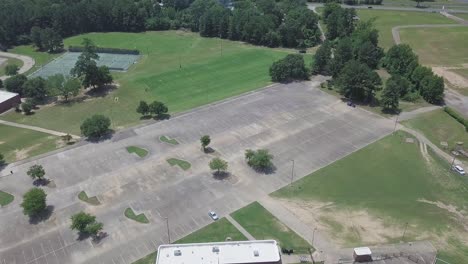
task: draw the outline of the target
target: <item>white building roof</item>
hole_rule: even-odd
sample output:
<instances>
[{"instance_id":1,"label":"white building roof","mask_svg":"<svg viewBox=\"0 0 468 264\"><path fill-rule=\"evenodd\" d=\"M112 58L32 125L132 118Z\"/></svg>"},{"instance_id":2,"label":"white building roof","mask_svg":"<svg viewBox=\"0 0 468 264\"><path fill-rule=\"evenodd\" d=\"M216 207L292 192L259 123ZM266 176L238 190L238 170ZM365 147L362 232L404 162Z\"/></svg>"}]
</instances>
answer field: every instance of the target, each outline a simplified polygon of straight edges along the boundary
<instances>
[{"instance_id":1,"label":"white building roof","mask_svg":"<svg viewBox=\"0 0 468 264\"><path fill-rule=\"evenodd\" d=\"M276 240L260 240L258 241L227 242L207 243L183 244L163 245L159 246L156 264L206 264L251 263L274 262L280 262L280 255Z\"/></svg>"},{"instance_id":2,"label":"white building roof","mask_svg":"<svg viewBox=\"0 0 468 264\"><path fill-rule=\"evenodd\" d=\"M356 255L361 256L366 255L370 255L372 254L370 248L366 247L361 247L357 248L354 248L354 251Z\"/></svg>"},{"instance_id":3,"label":"white building roof","mask_svg":"<svg viewBox=\"0 0 468 264\"><path fill-rule=\"evenodd\" d=\"M4 102L18 95L17 93L13 93L1 90L0 91L0 103Z\"/></svg>"}]
</instances>

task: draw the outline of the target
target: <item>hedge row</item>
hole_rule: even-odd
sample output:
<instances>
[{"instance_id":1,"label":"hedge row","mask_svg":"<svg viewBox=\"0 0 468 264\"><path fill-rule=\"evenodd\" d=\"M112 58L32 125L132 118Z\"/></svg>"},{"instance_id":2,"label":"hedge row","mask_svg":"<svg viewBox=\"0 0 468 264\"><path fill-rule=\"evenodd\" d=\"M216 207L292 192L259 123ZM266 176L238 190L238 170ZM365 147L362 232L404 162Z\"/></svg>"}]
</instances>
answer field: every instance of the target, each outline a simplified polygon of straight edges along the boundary
<instances>
[{"instance_id":1,"label":"hedge row","mask_svg":"<svg viewBox=\"0 0 468 264\"><path fill-rule=\"evenodd\" d=\"M97 47L96 51L98 52L96 53L102 53L119 54L123 54L138 55L141 53L137 50L125 49L113 48L109 48ZM71 52L82 52L84 51L84 47L78 46L69 46L68 51Z\"/></svg>"},{"instance_id":2,"label":"hedge row","mask_svg":"<svg viewBox=\"0 0 468 264\"><path fill-rule=\"evenodd\" d=\"M464 125L466 131L468 132L468 120L467 120L457 112L449 107L444 107L444 111L454 118L456 120L463 125Z\"/></svg>"}]
</instances>

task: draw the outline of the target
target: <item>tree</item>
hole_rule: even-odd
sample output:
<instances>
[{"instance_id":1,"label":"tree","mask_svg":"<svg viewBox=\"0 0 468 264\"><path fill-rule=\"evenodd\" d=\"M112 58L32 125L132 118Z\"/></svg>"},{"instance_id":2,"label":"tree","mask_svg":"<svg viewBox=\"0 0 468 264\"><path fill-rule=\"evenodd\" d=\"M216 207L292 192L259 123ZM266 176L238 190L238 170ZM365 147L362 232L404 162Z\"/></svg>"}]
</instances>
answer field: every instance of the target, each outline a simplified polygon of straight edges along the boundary
<instances>
[{"instance_id":1,"label":"tree","mask_svg":"<svg viewBox=\"0 0 468 264\"><path fill-rule=\"evenodd\" d=\"M350 98L352 100L367 102L371 102L373 100L376 90L378 90L381 84L381 80L377 73L373 71L365 64L359 62L355 60L351 60L346 64L337 77L336 84L340 91L346 98Z\"/></svg>"},{"instance_id":2,"label":"tree","mask_svg":"<svg viewBox=\"0 0 468 264\"><path fill-rule=\"evenodd\" d=\"M46 194L42 189L38 188L33 188L24 194L23 199L21 206L23 209L24 214L31 217L37 215L45 210L47 206L46 203Z\"/></svg>"},{"instance_id":3,"label":"tree","mask_svg":"<svg viewBox=\"0 0 468 264\"><path fill-rule=\"evenodd\" d=\"M444 89L444 79L441 77L434 75L430 76L425 76L421 82L420 93L423 98L428 102L433 104L437 104L442 102L443 101Z\"/></svg>"},{"instance_id":4,"label":"tree","mask_svg":"<svg viewBox=\"0 0 468 264\"><path fill-rule=\"evenodd\" d=\"M273 167L272 158L273 160L273 155L271 155L267 149L260 149L256 151L250 150L246 150L245 155L246 160L248 164L248 165L257 170L265 170L270 169Z\"/></svg>"},{"instance_id":5,"label":"tree","mask_svg":"<svg viewBox=\"0 0 468 264\"><path fill-rule=\"evenodd\" d=\"M63 50L64 45L63 42L63 38L57 32L50 28L45 28L47 29L42 30L40 36L41 42L43 49L50 53L58 52L59 51Z\"/></svg>"},{"instance_id":6,"label":"tree","mask_svg":"<svg viewBox=\"0 0 468 264\"><path fill-rule=\"evenodd\" d=\"M417 3L416 7L420 7L420 3L422 2L431 1L429 0L411 0Z\"/></svg>"},{"instance_id":7,"label":"tree","mask_svg":"<svg viewBox=\"0 0 468 264\"><path fill-rule=\"evenodd\" d=\"M205 135L201 137L200 140L203 150L204 151L206 151L206 147L211 143L211 139L209 135Z\"/></svg>"},{"instance_id":8,"label":"tree","mask_svg":"<svg viewBox=\"0 0 468 264\"><path fill-rule=\"evenodd\" d=\"M340 39L339 40L336 47L336 48L334 52L334 56L330 63L330 69L333 76L334 77L336 77L340 72L343 68L347 62L353 59L353 52L351 39L347 37L344 38Z\"/></svg>"},{"instance_id":9,"label":"tree","mask_svg":"<svg viewBox=\"0 0 468 264\"><path fill-rule=\"evenodd\" d=\"M111 123L109 118L102 115L97 114L85 120L80 127L81 133L85 136L89 138L93 138L96 139L100 138L109 132L109 128Z\"/></svg>"},{"instance_id":10,"label":"tree","mask_svg":"<svg viewBox=\"0 0 468 264\"><path fill-rule=\"evenodd\" d=\"M43 167L44 166L38 165L37 164L32 166L28 169L27 174L29 176L34 180L39 179L37 180L42 180L45 175L45 171Z\"/></svg>"},{"instance_id":11,"label":"tree","mask_svg":"<svg viewBox=\"0 0 468 264\"><path fill-rule=\"evenodd\" d=\"M5 87L7 91L20 94L22 97L23 93L23 86L26 81L27 81L27 77L25 75L19 74L20 75L16 75L9 78L5 81Z\"/></svg>"},{"instance_id":12,"label":"tree","mask_svg":"<svg viewBox=\"0 0 468 264\"><path fill-rule=\"evenodd\" d=\"M418 65L413 71L410 79L414 86L416 90L420 90L421 82L426 76L432 76L433 74L432 70L429 68L424 66Z\"/></svg>"},{"instance_id":13,"label":"tree","mask_svg":"<svg viewBox=\"0 0 468 264\"><path fill-rule=\"evenodd\" d=\"M8 64L5 68L5 74L9 76L12 76L17 74L19 70L19 66L15 64Z\"/></svg>"},{"instance_id":14,"label":"tree","mask_svg":"<svg viewBox=\"0 0 468 264\"><path fill-rule=\"evenodd\" d=\"M71 219L72 223L70 227L72 230L76 230L81 233L87 233L86 228L90 225L96 222L96 217L90 214L86 213L82 211L70 217L72 218Z\"/></svg>"},{"instance_id":15,"label":"tree","mask_svg":"<svg viewBox=\"0 0 468 264\"><path fill-rule=\"evenodd\" d=\"M42 29L36 26L33 26L31 29L30 34L30 38L34 46L36 46L38 50L42 50L43 49L42 42L42 36L41 38Z\"/></svg>"},{"instance_id":16,"label":"tree","mask_svg":"<svg viewBox=\"0 0 468 264\"><path fill-rule=\"evenodd\" d=\"M398 91L398 95L401 97L410 92L411 87L411 83L405 78L398 75L393 75L387 80L386 85L390 84L392 86Z\"/></svg>"},{"instance_id":17,"label":"tree","mask_svg":"<svg viewBox=\"0 0 468 264\"><path fill-rule=\"evenodd\" d=\"M34 107L34 106L30 101L26 101L21 104L21 108L23 112L27 115L30 115L31 114Z\"/></svg>"},{"instance_id":18,"label":"tree","mask_svg":"<svg viewBox=\"0 0 468 264\"><path fill-rule=\"evenodd\" d=\"M384 53L382 48L379 47L374 45L370 41L366 41L359 46L355 52L356 54L357 60L363 63L364 63L372 69L376 69Z\"/></svg>"},{"instance_id":19,"label":"tree","mask_svg":"<svg viewBox=\"0 0 468 264\"><path fill-rule=\"evenodd\" d=\"M313 74L317 74L328 75L330 71L331 52L331 45L330 43L327 39L317 50L315 55L314 60L312 63L312 70L311 70Z\"/></svg>"},{"instance_id":20,"label":"tree","mask_svg":"<svg viewBox=\"0 0 468 264\"><path fill-rule=\"evenodd\" d=\"M386 81L386 85L382 92L381 99L381 105L383 110L386 111L390 112L394 112L394 113L398 111L399 107L400 87L398 86L398 82L394 79L390 78Z\"/></svg>"},{"instance_id":21,"label":"tree","mask_svg":"<svg viewBox=\"0 0 468 264\"><path fill-rule=\"evenodd\" d=\"M88 224L85 229L84 232L92 236L93 239L95 239L97 238L100 231L102 231L103 227L103 223L99 222L94 222L89 224Z\"/></svg>"},{"instance_id":22,"label":"tree","mask_svg":"<svg viewBox=\"0 0 468 264\"><path fill-rule=\"evenodd\" d=\"M41 77L36 77L26 81L23 86L23 91L24 95L33 99L36 103L44 100L48 94L46 81Z\"/></svg>"},{"instance_id":23,"label":"tree","mask_svg":"<svg viewBox=\"0 0 468 264\"><path fill-rule=\"evenodd\" d=\"M217 158L214 158L210 161L209 166L211 170L215 170L217 171L216 174L218 174L222 171L226 171L228 167L228 163L225 161L221 159L216 157Z\"/></svg>"},{"instance_id":24,"label":"tree","mask_svg":"<svg viewBox=\"0 0 468 264\"><path fill-rule=\"evenodd\" d=\"M73 138L70 134L67 134L62 136L62 140L68 144Z\"/></svg>"},{"instance_id":25,"label":"tree","mask_svg":"<svg viewBox=\"0 0 468 264\"><path fill-rule=\"evenodd\" d=\"M148 115L149 112L149 108L148 104L144 101L140 101L140 102L136 110L136 112L144 116Z\"/></svg>"},{"instance_id":26,"label":"tree","mask_svg":"<svg viewBox=\"0 0 468 264\"><path fill-rule=\"evenodd\" d=\"M296 54L289 54L284 58L278 61L274 62L270 68L270 74L272 81L286 83L295 80L304 80L308 79L308 72L305 66L304 59L302 55Z\"/></svg>"},{"instance_id":27,"label":"tree","mask_svg":"<svg viewBox=\"0 0 468 264\"><path fill-rule=\"evenodd\" d=\"M149 112L154 114L157 117L161 117L165 114L167 114L168 110L167 106L164 105L164 103L156 101L153 101L149 106Z\"/></svg>"},{"instance_id":28,"label":"tree","mask_svg":"<svg viewBox=\"0 0 468 264\"><path fill-rule=\"evenodd\" d=\"M70 99L68 98L73 97L78 95L81 87L80 81L78 79L74 78L66 78L61 74L57 74L47 78L46 82L47 84L47 89L50 91L48 92L53 94L58 92L64 99L66 103Z\"/></svg>"},{"instance_id":29,"label":"tree","mask_svg":"<svg viewBox=\"0 0 468 264\"><path fill-rule=\"evenodd\" d=\"M416 54L412 51L411 47L407 44L400 44L393 46L388 50L383 62L384 62L384 66L392 75L395 74L406 77L407 78L411 76L413 71L418 65L418 58Z\"/></svg>"}]
</instances>

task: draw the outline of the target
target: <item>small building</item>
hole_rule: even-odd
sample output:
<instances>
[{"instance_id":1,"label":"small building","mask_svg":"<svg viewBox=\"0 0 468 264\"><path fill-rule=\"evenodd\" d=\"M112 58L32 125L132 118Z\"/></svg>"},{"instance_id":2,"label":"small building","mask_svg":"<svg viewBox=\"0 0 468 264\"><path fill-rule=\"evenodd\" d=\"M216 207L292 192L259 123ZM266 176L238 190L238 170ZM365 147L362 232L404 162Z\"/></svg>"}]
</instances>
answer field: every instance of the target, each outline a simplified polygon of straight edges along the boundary
<instances>
[{"instance_id":1,"label":"small building","mask_svg":"<svg viewBox=\"0 0 468 264\"><path fill-rule=\"evenodd\" d=\"M354 248L354 254L353 252L354 261L357 262L368 262L372 261L372 254L371 250L367 247L360 247L358 248Z\"/></svg>"},{"instance_id":2,"label":"small building","mask_svg":"<svg viewBox=\"0 0 468 264\"><path fill-rule=\"evenodd\" d=\"M0 90L0 113L2 113L10 109L15 107L21 103L21 99L19 94L15 93L8 92L6 91Z\"/></svg>"},{"instance_id":3,"label":"small building","mask_svg":"<svg viewBox=\"0 0 468 264\"><path fill-rule=\"evenodd\" d=\"M241 241L237 242L233 241L223 242L204 243L182 244L172 244L159 246L157 255L156 264L255 264L259 263L266 264L281 264L281 255L276 241L272 240L260 240L256 241Z\"/></svg>"}]
</instances>

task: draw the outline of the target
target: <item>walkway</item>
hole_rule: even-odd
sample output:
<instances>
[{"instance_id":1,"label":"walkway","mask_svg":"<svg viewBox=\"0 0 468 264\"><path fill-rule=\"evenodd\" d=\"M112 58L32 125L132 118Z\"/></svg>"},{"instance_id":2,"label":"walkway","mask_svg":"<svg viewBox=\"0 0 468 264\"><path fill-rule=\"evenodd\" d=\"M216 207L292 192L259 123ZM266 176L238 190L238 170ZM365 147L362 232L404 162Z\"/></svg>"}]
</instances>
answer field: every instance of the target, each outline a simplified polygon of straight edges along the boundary
<instances>
[{"instance_id":1,"label":"walkway","mask_svg":"<svg viewBox=\"0 0 468 264\"><path fill-rule=\"evenodd\" d=\"M398 119L399 121L403 121L407 120L412 119L424 113L430 112L438 109L442 108L441 106L433 105L434 106L429 106L416 109L412 111L407 112L403 112L399 115Z\"/></svg>"},{"instance_id":2,"label":"walkway","mask_svg":"<svg viewBox=\"0 0 468 264\"><path fill-rule=\"evenodd\" d=\"M238 229L248 240L257 240L246 230L236 221L229 215L226 215L226 219Z\"/></svg>"},{"instance_id":3,"label":"walkway","mask_svg":"<svg viewBox=\"0 0 468 264\"><path fill-rule=\"evenodd\" d=\"M321 40L322 42L326 40L325 34L323 29L320 23L320 19L317 24L319 29L321 33ZM316 6L310 6L309 8L320 17L320 15L316 10Z\"/></svg>"},{"instance_id":4,"label":"walkway","mask_svg":"<svg viewBox=\"0 0 468 264\"><path fill-rule=\"evenodd\" d=\"M15 127L32 130L44 133L50 134L56 136L64 136L68 134L68 133L61 132L47 129L42 128L34 126L27 125L21 124L16 123L2 120L0 120L0 124L10 126ZM80 136L69 134L71 135L73 139L80 139Z\"/></svg>"},{"instance_id":5,"label":"walkway","mask_svg":"<svg viewBox=\"0 0 468 264\"><path fill-rule=\"evenodd\" d=\"M35 60L32 58L31 57L22 55L5 52L1 52L0 50L0 57L13 58L23 61L23 66L19 69L18 73L21 74L22 74L30 70L35 64ZM2 80L2 81L8 78L8 76L0 76L0 80Z\"/></svg>"}]
</instances>

